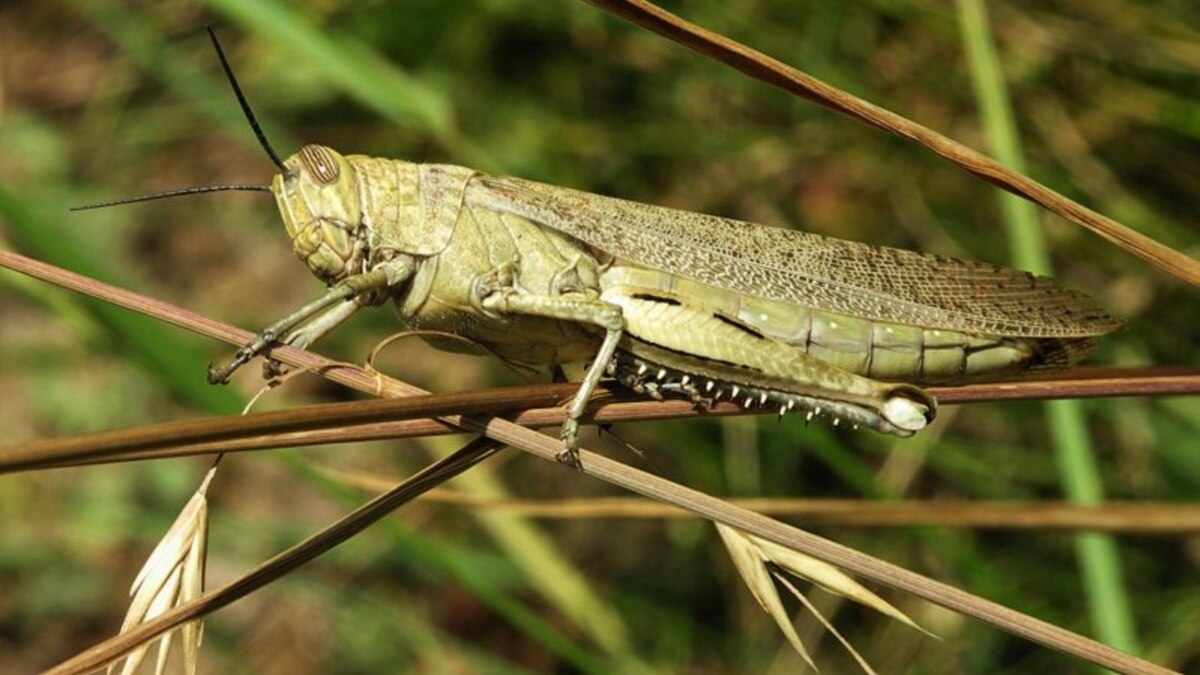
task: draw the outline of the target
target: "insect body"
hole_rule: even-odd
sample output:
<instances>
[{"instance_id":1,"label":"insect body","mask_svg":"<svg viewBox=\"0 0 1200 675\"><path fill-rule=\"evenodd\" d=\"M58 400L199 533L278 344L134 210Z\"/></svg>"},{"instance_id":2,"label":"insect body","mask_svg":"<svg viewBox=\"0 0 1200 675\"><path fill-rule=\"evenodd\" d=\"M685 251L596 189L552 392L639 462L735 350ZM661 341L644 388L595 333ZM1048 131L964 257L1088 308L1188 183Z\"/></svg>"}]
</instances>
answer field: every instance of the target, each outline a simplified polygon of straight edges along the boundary
<instances>
[{"instance_id":1,"label":"insect body","mask_svg":"<svg viewBox=\"0 0 1200 675\"><path fill-rule=\"evenodd\" d=\"M1050 279L992 265L863 244L595 195L515 178L489 176L467 168L341 154L325 146L309 145L282 162L269 147L222 55L227 74L262 145L281 170L270 185L296 253L330 291L265 330L225 367L209 371L210 382L219 382L278 340L304 348L365 306L391 302L413 327L453 332L484 345L511 364L535 367L591 360L562 431L569 461L575 461L578 421L595 386L606 373L639 392L684 396L703 407L723 398L743 406L824 416L904 437L932 421L936 403L915 385L996 377L1069 366L1090 352L1095 337L1117 329L1121 324L1083 294L1061 288Z\"/></svg>"},{"instance_id":2,"label":"insect body","mask_svg":"<svg viewBox=\"0 0 1200 675\"><path fill-rule=\"evenodd\" d=\"M593 360L563 432L568 447L575 447L577 422L596 383L606 372L635 389L655 395L682 395L703 406L724 397L746 406L819 414L906 437L933 419L935 402L911 383L954 382L1070 365L1090 351L1094 337L1120 325L1084 295L1060 288L1051 280L991 265L872 246L610 198L512 178L494 178L466 168L346 155L312 144L286 160L271 185L296 253L332 289L322 298L279 323L211 378L218 382L276 338L305 347L365 305L392 301L411 326L457 333L483 344L513 364L536 366Z\"/></svg>"}]
</instances>

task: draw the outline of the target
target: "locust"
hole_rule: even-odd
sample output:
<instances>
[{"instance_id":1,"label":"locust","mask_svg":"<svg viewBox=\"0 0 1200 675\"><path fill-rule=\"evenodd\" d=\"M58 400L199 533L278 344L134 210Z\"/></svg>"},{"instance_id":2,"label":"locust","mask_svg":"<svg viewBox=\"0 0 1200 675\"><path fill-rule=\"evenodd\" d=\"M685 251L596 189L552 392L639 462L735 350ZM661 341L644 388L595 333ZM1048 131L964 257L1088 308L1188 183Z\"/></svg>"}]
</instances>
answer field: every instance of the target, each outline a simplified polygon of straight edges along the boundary
<instances>
[{"instance_id":1,"label":"locust","mask_svg":"<svg viewBox=\"0 0 1200 675\"><path fill-rule=\"evenodd\" d=\"M282 161L264 135L211 28L209 33L228 80L261 146L279 170L269 186L204 186L111 202L102 205L221 190L259 190L273 194L294 252L328 288L324 294L263 330L224 366L209 368L208 381L225 384L238 368L280 343L305 349L365 307L392 303L410 328L452 333L480 344L513 366L536 369L588 362L562 428L563 462L578 465L578 426L597 384L607 376L641 394L687 398L703 409L725 399L745 408L818 417L906 438L932 422L938 405L920 386L1016 377L1073 365L1092 351L1097 337L1117 330L1122 324L1088 296L1034 274L984 263L861 243L598 195L518 178L493 176L465 167L344 154L323 145L307 145Z\"/></svg>"}]
</instances>

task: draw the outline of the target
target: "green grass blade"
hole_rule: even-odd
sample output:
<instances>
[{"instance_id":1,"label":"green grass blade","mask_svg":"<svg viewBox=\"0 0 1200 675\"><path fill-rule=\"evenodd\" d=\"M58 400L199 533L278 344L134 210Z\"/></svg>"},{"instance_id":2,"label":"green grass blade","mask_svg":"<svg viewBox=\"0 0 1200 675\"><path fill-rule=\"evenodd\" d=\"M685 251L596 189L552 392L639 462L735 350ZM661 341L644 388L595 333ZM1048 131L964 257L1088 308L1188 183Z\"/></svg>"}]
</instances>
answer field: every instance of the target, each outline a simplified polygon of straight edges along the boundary
<instances>
[{"instance_id":1,"label":"green grass blade","mask_svg":"<svg viewBox=\"0 0 1200 675\"><path fill-rule=\"evenodd\" d=\"M482 509L472 515L517 567L525 573L529 584L610 654L631 662L625 667L634 667L628 628L615 608L595 592L582 571L573 565L541 527L529 518ZM474 495L502 499L512 497L504 484L494 472L475 469L456 478L456 485Z\"/></svg>"},{"instance_id":2,"label":"green grass blade","mask_svg":"<svg viewBox=\"0 0 1200 675\"><path fill-rule=\"evenodd\" d=\"M86 304L94 315L108 330L112 347L135 358L182 399L203 410L215 414L236 414L243 407L240 398L233 391L210 386L203 376L208 364L195 347L180 339L160 323L130 311L104 303L88 300ZM121 275L84 252L60 226L37 215L35 211L0 183L0 217L8 223L14 239L26 250L49 262L99 280L121 284Z\"/></svg>"},{"instance_id":3,"label":"green grass blade","mask_svg":"<svg viewBox=\"0 0 1200 675\"><path fill-rule=\"evenodd\" d=\"M1025 172L1025 162L999 60L993 43L983 0L958 0L958 7L968 60L989 143L997 159L1017 171ZM1119 553L1111 536L1095 533L1084 533L1075 536L1075 545L1094 627L1100 639L1125 651L1136 652L1139 648L1124 582ZM1094 504L1104 500L1102 483L1081 407L1077 401L1056 401L1046 404L1064 491L1073 503ZM1012 195L1000 194L1002 212L1014 262L1019 267L1042 274L1050 273L1051 265L1034 206Z\"/></svg>"},{"instance_id":4,"label":"green grass blade","mask_svg":"<svg viewBox=\"0 0 1200 675\"><path fill-rule=\"evenodd\" d=\"M319 26L294 6L270 0L207 0L208 4L290 55L299 67L311 69L333 86L383 118L404 126L415 127L437 139L440 144L455 155L454 160L485 170L495 169L495 163L484 151L462 137L456 127L448 98L390 63L369 46L350 36L333 34Z\"/></svg>"},{"instance_id":5,"label":"green grass blade","mask_svg":"<svg viewBox=\"0 0 1200 675\"><path fill-rule=\"evenodd\" d=\"M438 544L413 532L395 519L388 518L377 524L386 531L391 541L404 550L405 559L416 565L445 576L468 589L493 611L534 640L541 644L580 672L589 673L613 672L614 663L582 646L524 603L516 599L489 576L487 572L455 552L448 546ZM361 499L356 491L314 470L310 464L289 454L284 460L294 471L305 476L348 505L357 504Z\"/></svg>"},{"instance_id":6,"label":"green grass blade","mask_svg":"<svg viewBox=\"0 0 1200 675\"><path fill-rule=\"evenodd\" d=\"M206 72L199 71L190 59L164 38L162 30L138 12L133 12L106 0L73 0L73 5L118 46L123 54L180 98L249 146L258 147L229 87L220 77L215 53L212 57L212 68ZM281 148L295 147L296 143L283 132L281 125L272 123L270 112L259 105L255 113L275 145ZM196 32L196 40L208 41L201 32Z\"/></svg>"}]
</instances>

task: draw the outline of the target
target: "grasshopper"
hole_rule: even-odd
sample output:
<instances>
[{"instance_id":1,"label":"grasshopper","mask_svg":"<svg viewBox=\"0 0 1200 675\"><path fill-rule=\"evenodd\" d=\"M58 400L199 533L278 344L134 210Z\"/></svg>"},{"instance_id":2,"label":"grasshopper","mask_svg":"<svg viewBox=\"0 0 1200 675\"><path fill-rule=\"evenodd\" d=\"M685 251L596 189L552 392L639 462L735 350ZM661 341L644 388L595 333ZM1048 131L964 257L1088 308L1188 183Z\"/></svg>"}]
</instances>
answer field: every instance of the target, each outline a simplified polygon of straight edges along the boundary
<instances>
[{"instance_id":1,"label":"grasshopper","mask_svg":"<svg viewBox=\"0 0 1200 675\"><path fill-rule=\"evenodd\" d=\"M1096 338L1122 325L1087 296L1033 274L982 263L865 244L613 198L510 177L494 177L468 168L343 154L322 145L308 145L281 161L257 122L212 30L209 34L231 86L258 140L279 170L270 186L218 186L192 188L111 203L232 189L271 191L295 252L329 291L262 331L225 366L208 370L209 382L225 383L236 369L280 342L305 349L364 307L391 302L412 328L455 333L485 346L510 364L534 368L591 361L562 429L563 462L577 463L578 425L596 385L606 374L641 394L685 397L704 408L724 398L744 407L817 416L906 437L930 424L937 403L917 385L1015 376L1073 365L1092 350Z\"/></svg>"}]
</instances>

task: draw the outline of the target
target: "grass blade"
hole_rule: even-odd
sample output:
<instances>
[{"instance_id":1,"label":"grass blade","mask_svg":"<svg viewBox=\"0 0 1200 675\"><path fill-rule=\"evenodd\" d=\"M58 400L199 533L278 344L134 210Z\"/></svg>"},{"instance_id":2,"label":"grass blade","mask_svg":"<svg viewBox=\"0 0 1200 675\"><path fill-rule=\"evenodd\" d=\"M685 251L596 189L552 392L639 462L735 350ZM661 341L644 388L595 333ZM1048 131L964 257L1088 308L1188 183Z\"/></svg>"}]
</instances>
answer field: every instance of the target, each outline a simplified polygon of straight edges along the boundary
<instances>
[{"instance_id":1,"label":"grass blade","mask_svg":"<svg viewBox=\"0 0 1200 675\"><path fill-rule=\"evenodd\" d=\"M959 0L958 5L968 60L989 141L997 158L1015 171L1025 172L1025 163L1001 67L992 40L983 0ZM1137 651L1138 645L1117 547L1110 534L1080 533L1074 538L1093 623L1098 634L1104 641L1129 652ZM1104 499L1100 476L1080 403L1073 400L1047 402L1046 406L1064 490L1071 501L1081 505L1097 504ZM1000 203L1014 261L1017 266L1041 274L1051 274L1051 265L1034 206L1010 194L1000 194Z\"/></svg>"}]
</instances>

